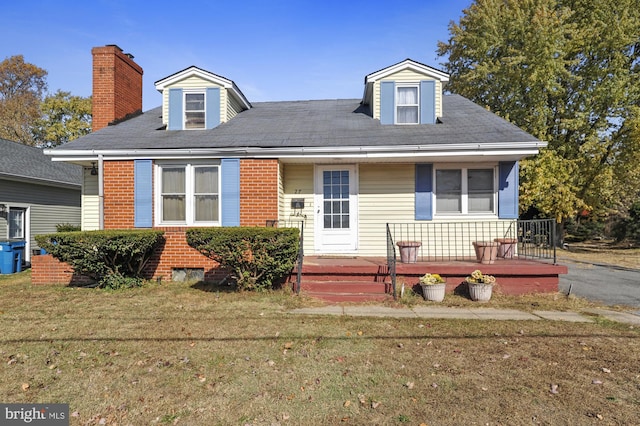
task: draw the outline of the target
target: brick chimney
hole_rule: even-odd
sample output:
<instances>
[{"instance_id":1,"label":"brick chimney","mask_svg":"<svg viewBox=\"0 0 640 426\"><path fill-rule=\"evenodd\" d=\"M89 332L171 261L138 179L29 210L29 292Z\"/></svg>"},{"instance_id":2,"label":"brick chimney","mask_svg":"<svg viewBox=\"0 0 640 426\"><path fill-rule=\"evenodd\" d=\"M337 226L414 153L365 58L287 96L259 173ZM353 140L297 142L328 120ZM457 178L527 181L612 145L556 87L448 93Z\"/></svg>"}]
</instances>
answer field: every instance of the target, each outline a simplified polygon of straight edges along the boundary
<instances>
[{"instance_id":1,"label":"brick chimney","mask_svg":"<svg viewBox=\"0 0 640 426\"><path fill-rule=\"evenodd\" d=\"M94 132L103 128L112 123L142 112L142 79L143 69L133 61L133 56L125 53L116 45L107 45L102 47L96 47L92 48L93 65L92 128Z\"/></svg>"}]
</instances>

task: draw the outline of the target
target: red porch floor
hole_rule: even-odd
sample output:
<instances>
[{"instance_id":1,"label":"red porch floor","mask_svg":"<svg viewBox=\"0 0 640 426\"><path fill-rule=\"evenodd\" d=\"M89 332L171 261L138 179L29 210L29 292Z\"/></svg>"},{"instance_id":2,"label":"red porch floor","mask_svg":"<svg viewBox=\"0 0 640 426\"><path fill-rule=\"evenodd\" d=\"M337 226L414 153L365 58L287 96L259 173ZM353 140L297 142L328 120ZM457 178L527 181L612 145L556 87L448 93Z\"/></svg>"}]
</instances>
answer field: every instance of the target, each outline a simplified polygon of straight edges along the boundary
<instances>
[{"instance_id":1,"label":"red porch floor","mask_svg":"<svg viewBox=\"0 0 640 426\"><path fill-rule=\"evenodd\" d=\"M464 289L464 278L477 268L484 273L494 275L497 280L497 290L503 293L517 295L538 292L554 292L558 291L559 275L568 273L566 266L523 259L497 259L494 264L481 264L475 261L453 261L402 263L398 262L396 268L396 285L398 289L404 282L405 288L419 288L419 277L428 272L440 274L446 280L448 292L454 292L458 287ZM302 271L301 291L312 296L334 301L379 300L392 297L391 283L386 258L340 257L306 256L304 260Z\"/></svg>"}]
</instances>

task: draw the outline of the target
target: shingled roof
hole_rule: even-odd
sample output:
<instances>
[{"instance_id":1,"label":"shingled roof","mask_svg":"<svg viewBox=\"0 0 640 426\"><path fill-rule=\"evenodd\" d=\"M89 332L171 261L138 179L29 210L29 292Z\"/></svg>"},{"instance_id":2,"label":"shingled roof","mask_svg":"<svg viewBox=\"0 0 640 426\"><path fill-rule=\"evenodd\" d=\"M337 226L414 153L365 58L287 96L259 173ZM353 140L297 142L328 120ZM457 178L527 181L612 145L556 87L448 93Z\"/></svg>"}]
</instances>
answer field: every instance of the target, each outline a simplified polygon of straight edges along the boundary
<instances>
[{"instance_id":1,"label":"shingled roof","mask_svg":"<svg viewBox=\"0 0 640 426\"><path fill-rule=\"evenodd\" d=\"M308 147L359 147L464 144L539 142L536 138L496 115L459 95L445 95L442 100L445 113L438 124L424 125L383 125L372 117L358 99L264 102L252 103L253 108L239 114L230 121L210 130L191 130L167 131L162 122L161 107L150 110L139 116L114 126L110 126L54 149L68 152L94 150L125 150L211 148L277 148L281 149Z\"/></svg>"},{"instance_id":2,"label":"shingled roof","mask_svg":"<svg viewBox=\"0 0 640 426\"><path fill-rule=\"evenodd\" d=\"M5 178L36 182L42 184L55 185L74 186L80 189L82 181L82 167L66 163L54 162L40 149L4 139L0 139L0 178Z\"/></svg>"}]
</instances>

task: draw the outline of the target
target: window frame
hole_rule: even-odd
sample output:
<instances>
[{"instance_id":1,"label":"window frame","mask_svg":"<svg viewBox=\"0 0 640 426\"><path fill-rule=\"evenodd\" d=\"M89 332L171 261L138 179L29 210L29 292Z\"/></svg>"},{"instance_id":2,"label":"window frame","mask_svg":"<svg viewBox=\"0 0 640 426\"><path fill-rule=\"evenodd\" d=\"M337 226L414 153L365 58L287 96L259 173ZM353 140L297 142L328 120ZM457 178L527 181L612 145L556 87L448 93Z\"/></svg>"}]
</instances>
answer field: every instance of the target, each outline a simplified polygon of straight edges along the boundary
<instances>
[{"instance_id":1,"label":"window frame","mask_svg":"<svg viewBox=\"0 0 640 426\"><path fill-rule=\"evenodd\" d=\"M154 197L155 215L155 226L221 226L222 206L222 199L221 164L220 160L204 160L200 161L194 160L192 161L164 161L158 162L154 165L155 185ZM184 168L185 172L185 220L164 220L163 215L163 194L162 190L163 178L163 168ZM196 210L195 208L196 202L196 196L203 194L195 192L195 169L201 167L209 167L217 169L217 220L211 221L195 221ZM209 195L216 195L210 192Z\"/></svg>"},{"instance_id":2,"label":"window frame","mask_svg":"<svg viewBox=\"0 0 640 426\"><path fill-rule=\"evenodd\" d=\"M421 99L420 88L420 82L408 82L406 83L398 83L395 85L394 102L394 123L398 125L414 125L421 124L421 119L420 115L421 107L420 103ZM398 112L400 107L415 107L417 112L416 122L399 122L398 117L399 116ZM400 104L399 101L400 100L399 91L403 88L416 88L416 104Z\"/></svg>"},{"instance_id":3,"label":"window frame","mask_svg":"<svg viewBox=\"0 0 640 426\"><path fill-rule=\"evenodd\" d=\"M498 218L498 164L479 163L478 164L459 166L461 165L434 165L432 174L433 184L433 217L438 219L469 217L485 217ZM461 170L461 192L460 196L461 212L438 212L438 191L437 172L444 170ZM469 211L469 199L468 176L469 170L492 170L492 197L491 201L492 207L492 211Z\"/></svg>"},{"instance_id":4,"label":"window frame","mask_svg":"<svg viewBox=\"0 0 640 426\"><path fill-rule=\"evenodd\" d=\"M207 125L207 95L205 89L183 90L183 106L183 130L202 130L206 129ZM188 107L187 96L190 95L203 95L203 110L188 110L187 105ZM187 113L193 113L195 112L203 114L203 122L202 127L187 127Z\"/></svg>"},{"instance_id":5,"label":"window frame","mask_svg":"<svg viewBox=\"0 0 640 426\"><path fill-rule=\"evenodd\" d=\"M27 218L27 208L23 207L13 206L9 206L7 213L7 235L8 239L14 239L21 240L25 239L26 232ZM21 224L20 228L21 234L20 236L13 236L12 231L12 223L11 214L15 212L22 214L20 216Z\"/></svg>"}]
</instances>

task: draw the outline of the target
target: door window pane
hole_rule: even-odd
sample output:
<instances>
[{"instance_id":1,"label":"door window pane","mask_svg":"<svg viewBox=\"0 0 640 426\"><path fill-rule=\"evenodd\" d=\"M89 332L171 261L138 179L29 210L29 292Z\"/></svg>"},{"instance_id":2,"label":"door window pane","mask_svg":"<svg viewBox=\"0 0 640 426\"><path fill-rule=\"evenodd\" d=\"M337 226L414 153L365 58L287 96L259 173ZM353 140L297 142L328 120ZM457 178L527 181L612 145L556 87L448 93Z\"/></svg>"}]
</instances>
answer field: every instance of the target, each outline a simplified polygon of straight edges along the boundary
<instances>
[{"instance_id":1,"label":"door window pane","mask_svg":"<svg viewBox=\"0 0 640 426\"><path fill-rule=\"evenodd\" d=\"M349 171L323 171L323 205L324 213L323 222L325 229L340 229L349 228Z\"/></svg>"}]
</instances>

